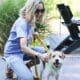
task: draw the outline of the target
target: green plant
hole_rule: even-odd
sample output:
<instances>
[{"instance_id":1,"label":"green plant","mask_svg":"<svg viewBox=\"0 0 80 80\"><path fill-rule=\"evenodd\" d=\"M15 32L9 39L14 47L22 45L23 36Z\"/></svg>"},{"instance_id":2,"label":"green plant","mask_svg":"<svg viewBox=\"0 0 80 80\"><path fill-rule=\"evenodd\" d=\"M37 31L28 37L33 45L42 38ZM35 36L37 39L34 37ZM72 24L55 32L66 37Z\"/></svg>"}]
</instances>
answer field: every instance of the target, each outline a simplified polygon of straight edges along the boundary
<instances>
[{"instance_id":1,"label":"green plant","mask_svg":"<svg viewBox=\"0 0 80 80\"><path fill-rule=\"evenodd\" d=\"M4 48L5 43L8 37L10 30L12 26L12 25L18 16L18 12L21 7L22 7L26 0L7 0L1 5L0 6L0 48L1 48L0 52L2 53Z\"/></svg>"},{"instance_id":2,"label":"green plant","mask_svg":"<svg viewBox=\"0 0 80 80\"><path fill-rule=\"evenodd\" d=\"M47 24L43 24L38 22L36 22L36 31L39 31L37 32L44 30L48 27Z\"/></svg>"}]
</instances>

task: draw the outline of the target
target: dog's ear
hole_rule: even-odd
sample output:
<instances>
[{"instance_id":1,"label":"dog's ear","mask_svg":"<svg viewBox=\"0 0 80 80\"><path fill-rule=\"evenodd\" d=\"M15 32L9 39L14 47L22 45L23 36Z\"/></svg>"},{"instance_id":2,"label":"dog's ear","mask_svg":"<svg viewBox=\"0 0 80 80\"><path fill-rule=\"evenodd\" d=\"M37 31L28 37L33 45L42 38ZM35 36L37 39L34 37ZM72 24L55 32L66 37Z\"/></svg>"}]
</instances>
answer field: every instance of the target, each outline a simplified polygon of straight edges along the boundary
<instances>
[{"instance_id":1,"label":"dog's ear","mask_svg":"<svg viewBox=\"0 0 80 80\"><path fill-rule=\"evenodd\" d=\"M48 53L50 57L50 59L53 53L53 50L50 48L47 53Z\"/></svg>"},{"instance_id":2,"label":"dog's ear","mask_svg":"<svg viewBox=\"0 0 80 80\"><path fill-rule=\"evenodd\" d=\"M50 48L49 51L50 54L52 55L54 51Z\"/></svg>"},{"instance_id":3,"label":"dog's ear","mask_svg":"<svg viewBox=\"0 0 80 80\"><path fill-rule=\"evenodd\" d=\"M50 45L47 45L47 48L50 49Z\"/></svg>"},{"instance_id":4,"label":"dog's ear","mask_svg":"<svg viewBox=\"0 0 80 80\"><path fill-rule=\"evenodd\" d=\"M64 60L65 56L64 52L62 52L62 53L62 57Z\"/></svg>"}]
</instances>

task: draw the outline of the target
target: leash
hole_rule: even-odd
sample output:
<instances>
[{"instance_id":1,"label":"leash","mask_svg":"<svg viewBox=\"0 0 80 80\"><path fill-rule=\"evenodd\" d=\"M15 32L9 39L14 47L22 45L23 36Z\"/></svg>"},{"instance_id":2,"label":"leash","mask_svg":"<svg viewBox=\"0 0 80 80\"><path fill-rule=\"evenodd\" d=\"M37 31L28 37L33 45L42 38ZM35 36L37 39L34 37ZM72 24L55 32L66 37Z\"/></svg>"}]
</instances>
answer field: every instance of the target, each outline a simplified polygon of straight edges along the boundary
<instances>
[{"instance_id":1,"label":"leash","mask_svg":"<svg viewBox=\"0 0 80 80\"><path fill-rule=\"evenodd\" d=\"M36 37L37 39L45 49L46 52L49 52L49 46L47 46L40 38L38 34Z\"/></svg>"},{"instance_id":2,"label":"leash","mask_svg":"<svg viewBox=\"0 0 80 80\"><path fill-rule=\"evenodd\" d=\"M44 48L47 53L49 50L48 46L41 40L38 33L36 28L34 29L36 36L37 40L39 41Z\"/></svg>"},{"instance_id":3,"label":"leash","mask_svg":"<svg viewBox=\"0 0 80 80\"><path fill-rule=\"evenodd\" d=\"M36 64L35 66L35 71L36 77L34 77L34 80L40 80L38 73L37 65ZM36 56L35 59L35 65L36 63L37 61L36 62L37 58ZM35 46L35 38L34 40L34 48Z\"/></svg>"},{"instance_id":4,"label":"leash","mask_svg":"<svg viewBox=\"0 0 80 80\"><path fill-rule=\"evenodd\" d=\"M50 52L49 51L49 49L47 45L40 39L39 35L36 35L37 40L38 40L45 49L46 52ZM38 73L37 66L38 65L35 65L35 70L36 78L35 76L34 80L40 80ZM36 59L35 58L35 62L36 64ZM35 44L35 40L34 38L34 42ZM50 53L48 53L48 54L49 54Z\"/></svg>"}]
</instances>

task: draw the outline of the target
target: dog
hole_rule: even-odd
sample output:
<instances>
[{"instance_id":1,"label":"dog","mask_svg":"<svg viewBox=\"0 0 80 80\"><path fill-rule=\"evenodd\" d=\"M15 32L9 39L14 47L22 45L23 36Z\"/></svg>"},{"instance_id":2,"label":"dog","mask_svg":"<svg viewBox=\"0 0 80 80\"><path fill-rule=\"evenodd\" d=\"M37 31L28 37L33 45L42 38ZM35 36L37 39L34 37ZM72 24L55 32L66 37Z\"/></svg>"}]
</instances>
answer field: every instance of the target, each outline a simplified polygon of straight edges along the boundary
<instances>
[{"instance_id":1,"label":"dog","mask_svg":"<svg viewBox=\"0 0 80 80\"><path fill-rule=\"evenodd\" d=\"M63 63L63 61L65 57L64 53L60 51L55 51L51 53L51 56L47 63L46 62L45 67L42 73L42 79L40 80L58 80L59 76L59 72L61 67Z\"/></svg>"}]
</instances>

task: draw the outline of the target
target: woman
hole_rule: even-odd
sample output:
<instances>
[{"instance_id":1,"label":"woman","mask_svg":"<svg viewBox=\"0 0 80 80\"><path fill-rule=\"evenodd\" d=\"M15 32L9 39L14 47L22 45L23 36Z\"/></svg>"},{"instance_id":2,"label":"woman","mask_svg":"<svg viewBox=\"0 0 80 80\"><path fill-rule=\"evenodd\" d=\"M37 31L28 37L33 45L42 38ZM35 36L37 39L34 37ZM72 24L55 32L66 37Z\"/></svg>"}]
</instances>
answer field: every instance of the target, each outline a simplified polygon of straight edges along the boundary
<instances>
[{"instance_id":1,"label":"woman","mask_svg":"<svg viewBox=\"0 0 80 80\"><path fill-rule=\"evenodd\" d=\"M20 10L20 14L18 19L15 22L12 27L12 30L11 28L10 34L4 49L4 57L6 61L10 66L13 71L15 72L19 79L20 80L33 80L33 75L26 65L24 63L23 59L24 53L27 57L25 58L28 58L28 56L32 56L34 57L36 56L44 61L47 61L49 59L49 55L48 55L44 52L46 51L42 48L30 49L32 48L28 47L29 44L32 38L32 36L34 33L35 21L37 21L42 22L44 14L44 12L45 10L43 1L39 0L27 0L27 2L24 7ZM45 53L45 54L41 54L44 53Z\"/></svg>"}]
</instances>

